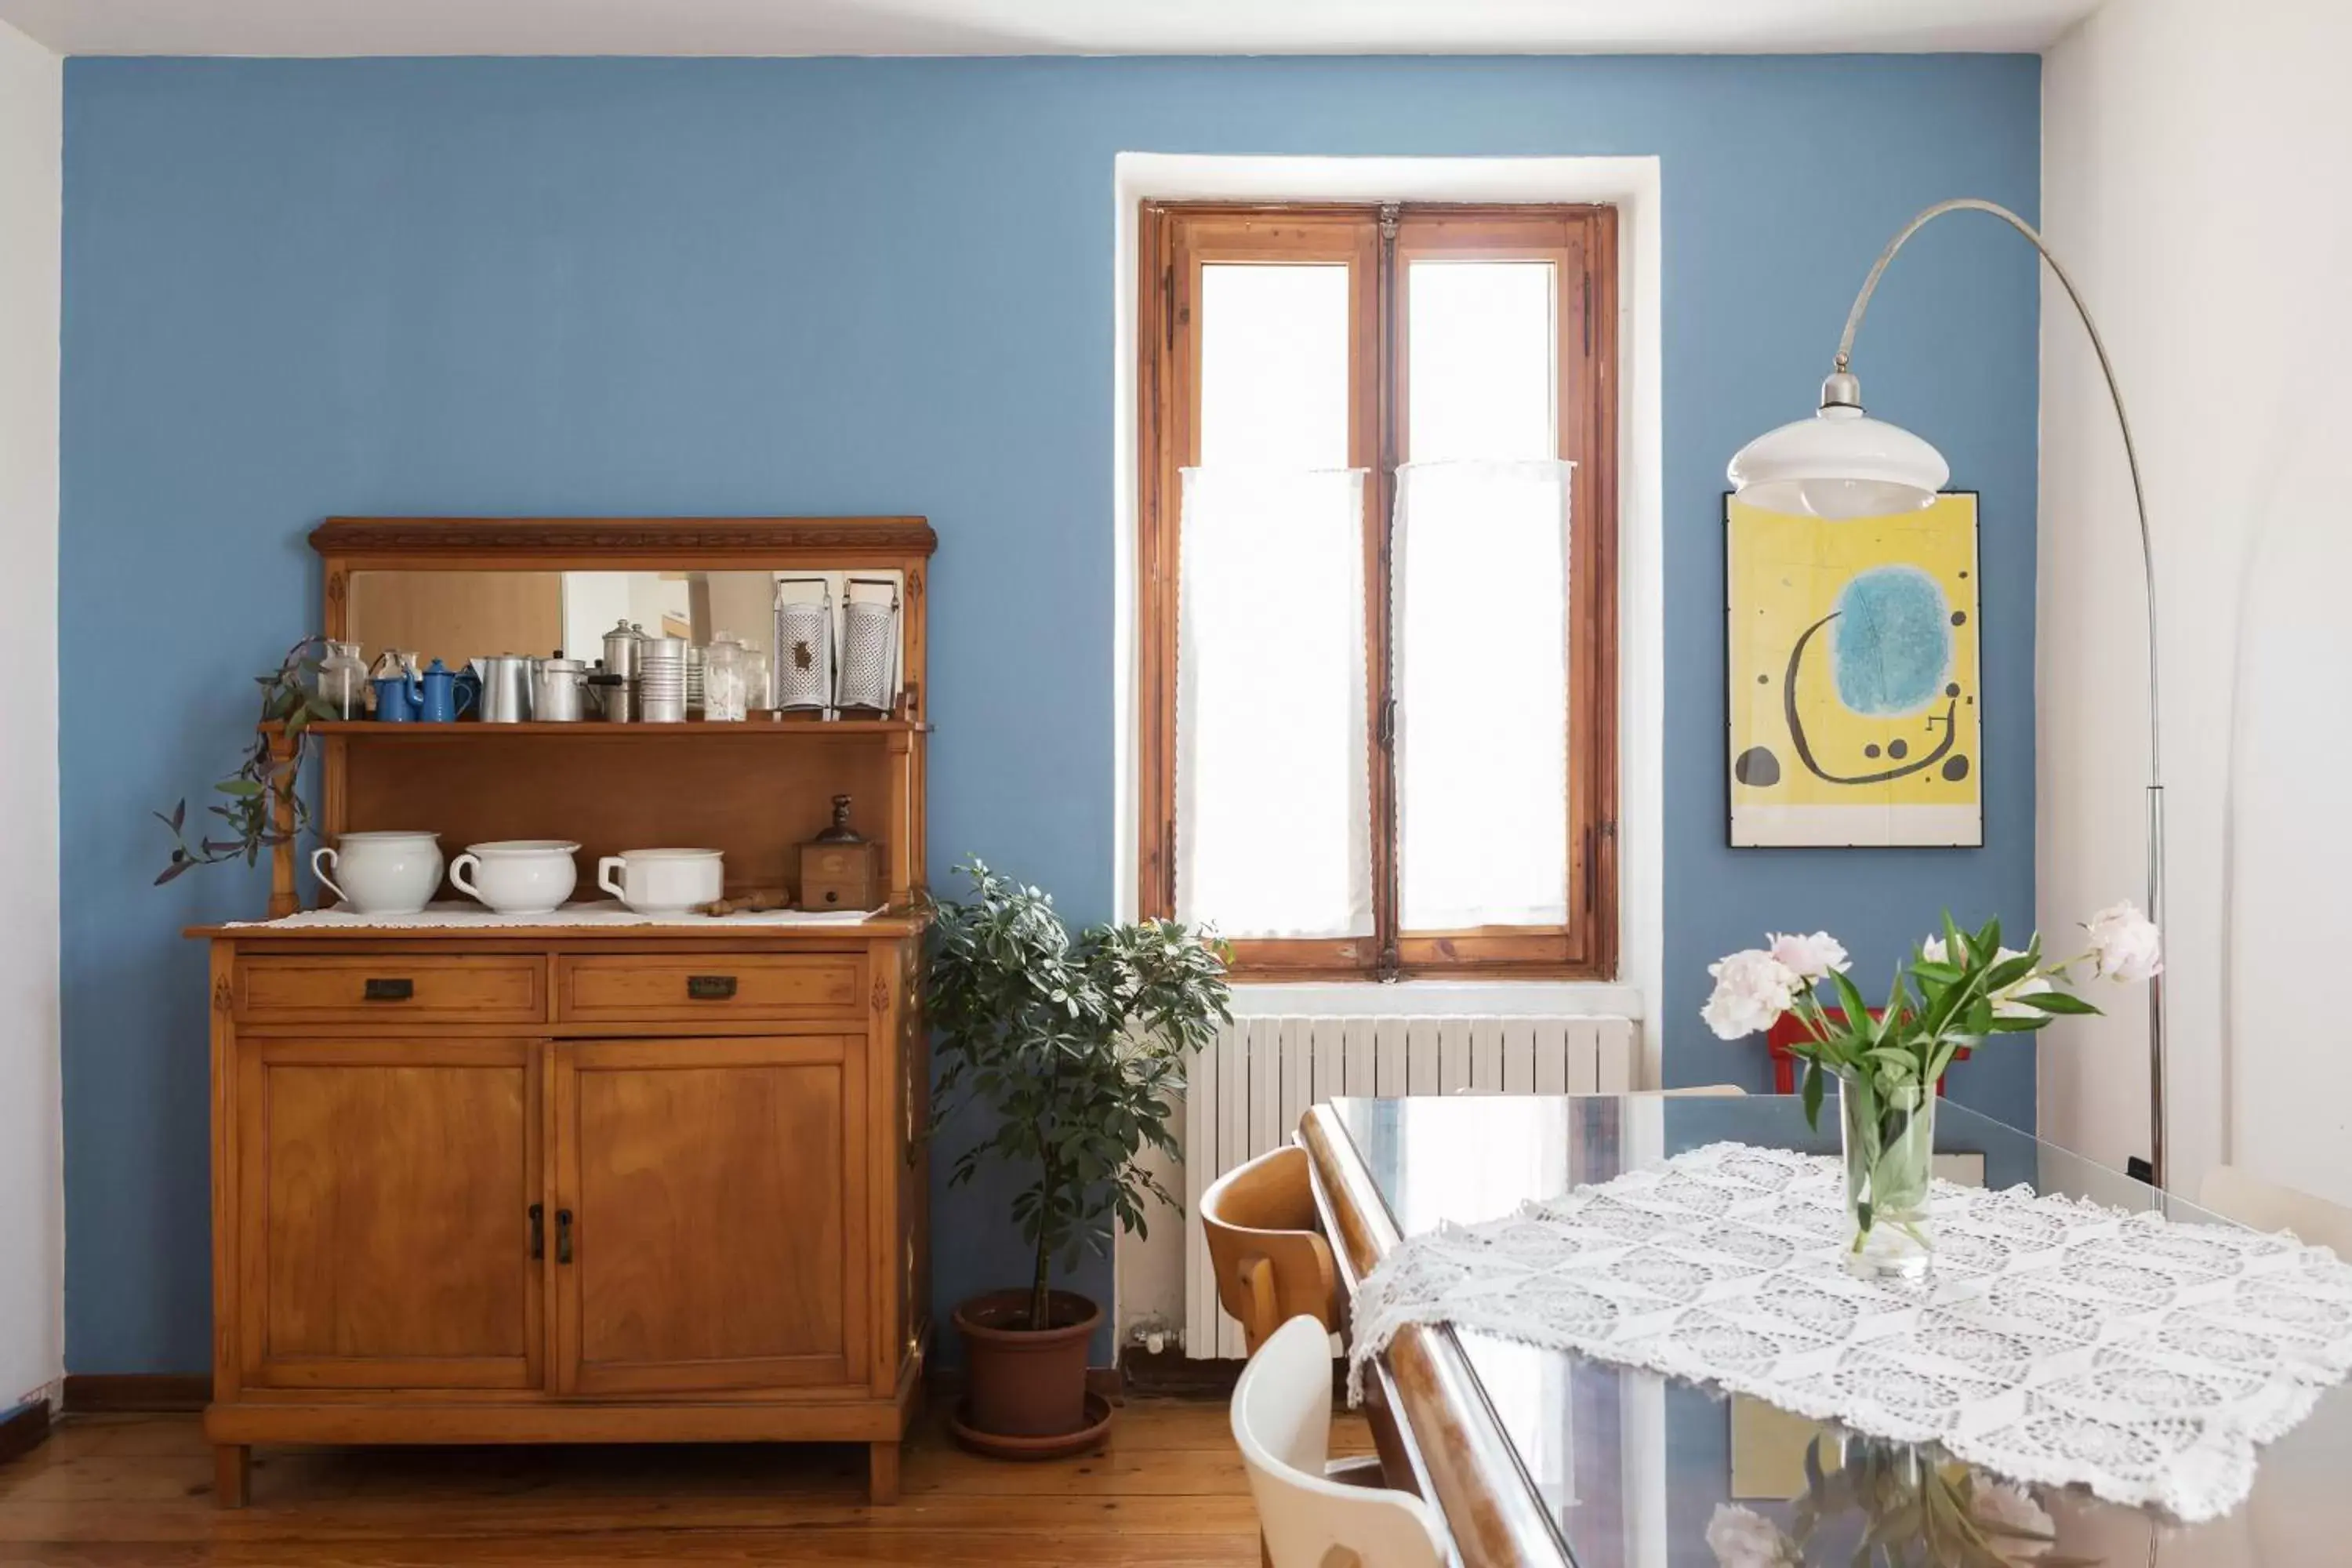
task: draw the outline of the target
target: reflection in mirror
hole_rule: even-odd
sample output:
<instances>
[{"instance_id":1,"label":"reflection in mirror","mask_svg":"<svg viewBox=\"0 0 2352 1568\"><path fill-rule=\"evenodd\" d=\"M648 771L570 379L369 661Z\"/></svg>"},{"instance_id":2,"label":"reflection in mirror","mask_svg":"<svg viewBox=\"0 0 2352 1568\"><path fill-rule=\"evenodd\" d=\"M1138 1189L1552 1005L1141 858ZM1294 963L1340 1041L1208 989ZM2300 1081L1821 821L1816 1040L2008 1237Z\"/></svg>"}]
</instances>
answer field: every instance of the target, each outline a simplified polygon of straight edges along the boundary
<instances>
[{"instance_id":1,"label":"reflection in mirror","mask_svg":"<svg viewBox=\"0 0 2352 1568\"><path fill-rule=\"evenodd\" d=\"M561 647L571 656L593 661L601 656L603 635L624 619L640 626L648 637L673 637L705 645L722 630L763 651L768 647L774 574L761 572L547 572L382 570L351 574L348 634L370 661L388 647L418 652L457 668L469 659L500 652L546 656Z\"/></svg>"},{"instance_id":2,"label":"reflection in mirror","mask_svg":"<svg viewBox=\"0 0 2352 1568\"><path fill-rule=\"evenodd\" d=\"M346 633L370 667L388 649L417 655L424 663L437 658L453 670L490 654L565 655L594 664L602 658L604 635L624 621L640 627L647 637L677 637L698 647L729 634L753 651L753 707L766 706L781 583L784 600L814 599L825 605L823 622L838 641L852 616L847 606L887 603L887 685L895 700L898 573L819 574L758 571L622 571L361 570L350 574ZM831 705L832 659L824 659L826 688L819 706Z\"/></svg>"}]
</instances>

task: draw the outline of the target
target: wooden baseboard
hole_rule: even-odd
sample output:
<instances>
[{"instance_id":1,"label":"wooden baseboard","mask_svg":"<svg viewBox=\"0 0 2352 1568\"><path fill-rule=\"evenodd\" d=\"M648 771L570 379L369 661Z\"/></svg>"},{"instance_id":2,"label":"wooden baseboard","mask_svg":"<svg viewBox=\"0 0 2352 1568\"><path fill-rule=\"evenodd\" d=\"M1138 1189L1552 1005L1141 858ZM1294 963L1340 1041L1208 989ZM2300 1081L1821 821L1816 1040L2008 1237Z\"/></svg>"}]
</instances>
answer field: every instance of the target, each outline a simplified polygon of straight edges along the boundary
<instances>
[{"instance_id":1,"label":"wooden baseboard","mask_svg":"<svg viewBox=\"0 0 2352 1568\"><path fill-rule=\"evenodd\" d=\"M75 1413L200 1411L211 1401L212 1379L205 1374L68 1374L64 1379L64 1409Z\"/></svg>"},{"instance_id":2,"label":"wooden baseboard","mask_svg":"<svg viewBox=\"0 0 2352 1568\"><path fill-rule=\"evenodd\" d=\"M50 1412L47 1399L35 1399L0 1415L0 1462L5 1462L36 1447L46 1438L50 1426Z\"/></svg>"}]
</instances>

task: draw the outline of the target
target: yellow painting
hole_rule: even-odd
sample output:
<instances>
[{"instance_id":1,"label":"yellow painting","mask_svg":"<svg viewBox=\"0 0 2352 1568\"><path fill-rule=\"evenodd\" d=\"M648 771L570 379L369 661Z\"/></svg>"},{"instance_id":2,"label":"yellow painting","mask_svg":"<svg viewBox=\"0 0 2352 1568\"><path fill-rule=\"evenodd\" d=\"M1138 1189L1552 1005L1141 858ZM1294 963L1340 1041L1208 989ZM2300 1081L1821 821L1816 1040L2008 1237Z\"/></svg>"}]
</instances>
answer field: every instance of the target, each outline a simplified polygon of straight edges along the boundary
<instances>
[{"instance_id":1,"label":"yellow painting","mask_svg":"<svg viewBox=\"0 0 2352 1568\"><path fill-rule=\"evenodd\" d=\"M1735 846L1975 846L1982 843L1977 496L1947 494L1921 511L1840 522L1768 512L1728 500L1727 523L1730 842Z\"/></svg>"}]
</instances>

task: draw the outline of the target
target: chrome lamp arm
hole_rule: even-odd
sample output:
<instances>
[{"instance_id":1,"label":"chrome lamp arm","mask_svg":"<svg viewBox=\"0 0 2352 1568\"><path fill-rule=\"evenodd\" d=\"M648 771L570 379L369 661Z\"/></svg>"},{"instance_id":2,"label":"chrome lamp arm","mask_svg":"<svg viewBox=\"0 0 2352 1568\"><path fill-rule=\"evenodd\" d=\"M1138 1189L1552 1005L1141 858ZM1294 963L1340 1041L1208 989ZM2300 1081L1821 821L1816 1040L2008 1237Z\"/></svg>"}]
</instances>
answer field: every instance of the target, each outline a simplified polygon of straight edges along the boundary
<instances>
[{"instance_id":1,"label":"chrome lamp arm","mask_svg":"<svg viewBox=\"0 0 2352 1568\"><path fill-rule=\"evenodd\" d=\"M1957 198L1935 204L1917 214L1890 241L1874 264L1851 308L1838 346L1832 375L1824 388L1824 399L1857 400L1849 366L1854 341L1876 288L1896 254L1914 235L1937 218L1956 211L1981 211L2003 221L2030 242L2061 284L2088 335L2112 400L2123 439L2137 521L2146 595L2149 725L2147 785L2147 908L2148 918L2163 926L2165 830L2160 732L2160 692L2157 595L2152 540L2140 468L2123 396L2102 336L2074 281L2038 232L2016 213L1993 202L1978 198ZM2161 1189L2167 1181L2166 1050L2166 1002L2162 974L2148 983L2151 1142L2150 1182Z\"/></svg>"}]
</instances>

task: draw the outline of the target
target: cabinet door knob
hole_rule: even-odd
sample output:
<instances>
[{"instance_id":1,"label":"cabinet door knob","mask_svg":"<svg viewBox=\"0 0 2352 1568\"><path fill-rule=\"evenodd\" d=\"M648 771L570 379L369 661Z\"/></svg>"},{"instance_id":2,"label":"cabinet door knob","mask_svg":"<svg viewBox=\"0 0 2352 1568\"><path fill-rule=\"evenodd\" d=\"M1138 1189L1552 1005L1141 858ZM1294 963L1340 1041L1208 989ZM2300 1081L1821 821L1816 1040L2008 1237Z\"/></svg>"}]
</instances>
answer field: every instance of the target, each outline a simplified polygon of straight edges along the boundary
<instances>
[{"instance_id":1,"label":"cabinet door knob","mask_svg":"<svg viewBox=\"0 0 2352 1568\"><path fill-rule=\"evenodd\" d=\"M570 1264L572 1260L572 1212L566 1207L556 1212L556 1258L559 1264Z\"/></svg>"},{"instance_id":2,"label":"cabinet door knob","mask_svg":"<svg viewBox=\"0 0 2352 1568\"><path fill-rule=\"evenodd\" d=\"M544 1247L543 1205L532 1203L527 1210L530 1234L529 1255L530 1259L536 1261L544 1258Z\"/></svg>"},{"instance_id":3,"label":"cabinet door knob","mask_svg":"<svg viewBox=\"0 0 2352 1568\"><path fill-rule=\"evenodd\" d=\"M368 1002L404 1001L412 999L414 994L414 980L406 977L391 978L371 977L363 982L363 999Z\"/></svg>"},{"instance_id":4,"label":"cabinet door knob","mask_svg":"<svg viewBox=\"0 0 2352 1568\"><path fill-rule=\"evenodd\" d=\"M737 991L737 977L733 975L716 975L692 974L686 979L688 998L699 1000L723 1000L732 998Z\"/></svg>"}]
</instances>

